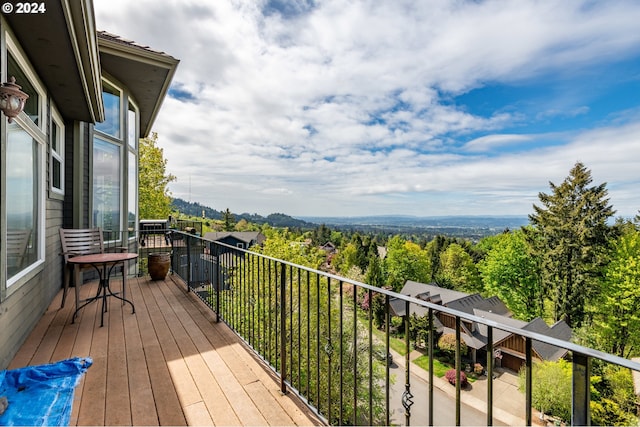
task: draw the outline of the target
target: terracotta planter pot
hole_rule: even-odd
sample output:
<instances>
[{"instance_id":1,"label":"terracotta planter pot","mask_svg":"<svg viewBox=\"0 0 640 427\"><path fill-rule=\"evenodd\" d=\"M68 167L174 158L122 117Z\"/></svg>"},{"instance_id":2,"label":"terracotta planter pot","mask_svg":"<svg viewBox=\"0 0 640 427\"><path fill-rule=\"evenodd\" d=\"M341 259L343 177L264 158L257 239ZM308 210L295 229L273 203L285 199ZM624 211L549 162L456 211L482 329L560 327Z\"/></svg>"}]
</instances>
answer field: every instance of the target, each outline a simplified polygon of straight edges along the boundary
<instances>
[{"instance_id":1,"label":"terracotta planter pot","mask_svg":"<svg viewBox=\"0 0 640 427\"><path fill-rule=\"evenodd\" d=\"M169 253L152 253L148 255L148 270L152 280L164 280L169 270L171 262L170 255Z\"/></svg>"}]
</instances>

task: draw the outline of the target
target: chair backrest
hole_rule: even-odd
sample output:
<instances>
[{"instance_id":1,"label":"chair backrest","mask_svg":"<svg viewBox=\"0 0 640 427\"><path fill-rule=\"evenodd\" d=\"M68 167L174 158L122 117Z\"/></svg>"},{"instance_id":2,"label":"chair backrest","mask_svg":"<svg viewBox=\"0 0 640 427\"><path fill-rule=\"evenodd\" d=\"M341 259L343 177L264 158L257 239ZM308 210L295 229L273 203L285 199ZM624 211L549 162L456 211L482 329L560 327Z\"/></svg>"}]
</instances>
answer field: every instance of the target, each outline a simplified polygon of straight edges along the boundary
<instances>
[{"instance_id":1,"label":"chair backrest","mask_svg":"<svg viewBox=\"0 0 640 427\"><path fill-rule=\"evenodd\" d=\"M18 230L7 230L6 244L7 248L7 263L9 268L15 268L20 269L23 263L31 233L31 229L20 229Z\"/></svg>"},{"instance_id":2,"label":"chair backrest","mask_svg":"<svg viewBox=\"0 0 640 427\"><path fill-rule=\"evenodd\" d=\"M68 229L60 228L60 235L62 246L62 254L66 263L70 257L81 255L100 253L104 252L104 244L102 232L100 228L81 229Z\"/></svg>"}]
</instances>

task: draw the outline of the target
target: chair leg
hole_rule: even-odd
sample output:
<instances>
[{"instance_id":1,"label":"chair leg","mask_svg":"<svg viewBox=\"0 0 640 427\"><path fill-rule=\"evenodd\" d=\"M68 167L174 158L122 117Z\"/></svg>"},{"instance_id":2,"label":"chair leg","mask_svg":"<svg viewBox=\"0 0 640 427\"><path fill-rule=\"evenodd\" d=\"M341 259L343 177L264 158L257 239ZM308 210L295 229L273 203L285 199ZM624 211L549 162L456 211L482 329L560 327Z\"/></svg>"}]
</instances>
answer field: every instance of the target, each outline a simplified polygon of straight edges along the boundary
<instances>
[{"instance_id":1,"label":"chair leg","mask_svg":"<svg viewBox=\"0 0 640 427\"><path fill-rule=\"evenodd\" d=\"M70 277L69 266L65 265L64 270L64 274L63 295L61 304L60 308L64 307L69 286Z\"/></svg>"},{"instance_id":2,"label":"chair leg","mask_svg":"<svg viewBox=\"0 0 640 427\"><path fill-rule=\"evenodd\" d=\"M80 270L80 266L76 263L74 266L74 277L75 299L75 310L77 310L79 306L80 302L80 287L82 284L82 275Z\"/></svg>"}]
</instances>

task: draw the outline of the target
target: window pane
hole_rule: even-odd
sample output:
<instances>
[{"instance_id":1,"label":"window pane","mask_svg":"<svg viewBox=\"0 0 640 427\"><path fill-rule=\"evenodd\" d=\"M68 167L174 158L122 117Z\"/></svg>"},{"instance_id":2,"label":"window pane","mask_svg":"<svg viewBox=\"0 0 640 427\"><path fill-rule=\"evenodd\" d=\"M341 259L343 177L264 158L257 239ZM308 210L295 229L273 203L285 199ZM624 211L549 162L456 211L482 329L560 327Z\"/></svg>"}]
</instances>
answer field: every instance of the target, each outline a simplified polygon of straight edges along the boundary
<instances>
[{"instance_id":1,"label":"window pane","mask_svg":"<svg viewBox=\"0 0 640 427\"><path fill-rule=\"evenodd\" d=\"M136 112L129 108L127 121L128 129L128 133L127 137L128 143L131 148L136 149L137 147L137 127Z\"/></svg>"},{"instance_id":2,"label":"window pane","mask_svg":"<svg viewBox=\"0 0 640 427\"><path fill-rule=\"evenodd\" d=\"M26 75L19 66L11 54L8 54L8 76L14 76L16 80L16 84L20 85L22 91L29 95L23 110L37 126L39 123L39 110L38 106L39 102L39 97L37 92L34 87L28 79Z\"/></svg>"},{"instance_id":3,"label":"window pane","mask_svg":"<svg viewBox=\"0 0 640 427\"><path fill-rule=\"evenodd\" d=\"M120 147L99 138L94 138L93 151L93 218L94 226L102 228L104 232L111 231L118 234L121 230L121 202L121 160Z\"/></svg>"},{"instance_id":4,"label":"window pane","mask_svg":"<svg viewBox=\"0 0 640 427\"><path fill-rule=\"evenodd\" d=\"M135 154L129 151L128 166L128 227L130 231L135 230L137 222L136 218L136 214L138 187L137 183L138 179L137 159Z\"/></svg>"},{"instance_id":5,"label":"window pane","mask_svg":"<svg viewBox=\"0 0 640 427\"><path fill-rule=\"evenodd\" d=\"M116 138L120 138L120 92L107 84L103 83L103 101L105 112L105 120L101 123L96 123L95 129L112 136Z\"/></svg>"},{"instance_id":6,"label":"window pane","mask_svg":"<svg viewBox=\"0 0 640 427\"><path fill-rule=\"evenodd\" d=\"M61 180L61 164L59 160L53 157L51 166L52 168L52 184L53 188L57 189L61 189L62 185Z\"/></svg>"},{"instance_id":7,"label":"window pane","mask_svg":"<svg viewBox=\"0 0 640 427\"><path fill-rule=\"evenodd\" d=\"M52 125L51 147L51 148L54 152L59 153L58 146L58 125L54 122Z\"/></svg>"},{"instance_id":8,"label":"window pane","mask_svg":"<svg viewBox=\"0 0 640 427\"><path fill-rule=\"evenodd\" d=\"M37 243L39 199L38 143L15 123L8 124L7 140L6 183L6 196L11 202L6 204L7 220L7 277L10 278L36 261L38 256Z\"/></svg>"}]
</instances>

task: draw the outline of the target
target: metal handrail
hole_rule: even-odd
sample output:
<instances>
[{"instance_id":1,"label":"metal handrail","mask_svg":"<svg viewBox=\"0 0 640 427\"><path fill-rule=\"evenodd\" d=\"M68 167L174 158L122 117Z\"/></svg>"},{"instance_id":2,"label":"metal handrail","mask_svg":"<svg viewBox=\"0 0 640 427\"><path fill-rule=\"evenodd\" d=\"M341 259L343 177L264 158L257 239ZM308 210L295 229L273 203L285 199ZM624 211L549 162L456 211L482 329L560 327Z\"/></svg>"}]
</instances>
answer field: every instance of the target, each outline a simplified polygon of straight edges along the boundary
<instances>
[{"instance_id":1,"label":"metal handrail","mask_svg":"<svg viewBox=\"0 0 640 427\"><path fill-rule=\"evenodd\" d=\"M208 248L210 257L216 257L215 268L220 270L220 251L235 253L239 257L227 261L231 268L238 271L238 296L247 300L234 308L233 299L228 293L221 294L222 273L216 270L215 288L208 291L215 293L215 303L206 301L216 313L216 319L220 319L221 312L227 310L222 319L261 357L265 360L280 377L281 391L290 390L301 397L316 413L327 421L354 422L358 419L357 399L354 392L353 420L343 420L343 391L344 355L342 338L336 347L329 337L323 349L327 357L327 366L336 366L340 369L335 373L328 372L328 389L332 391L332 381L339 380L339 414L332 413L332 402L317 402L321 389L309 390L310 367L306 366L307 384L301 382L301 359L297 360L297 378L293 378L294 370L294 356L287 346L295 347L286 340L295 336L293 321L288 326L287 322L293 315L285 311L289 306L293 312L293 286L297 279L298 291L304 279L310 287L315 276L318 292L324 286L328 296L333 288L339 298L334 302L329 298L325 309L330 315L333 303L340 308L336 326L328 315L328 331L337 328L343 332L344 304L343 300L345 284L365 290L371 296L373 292L385 296L386 339L385 348L389 351L389 315L391 298L404 301L407 314L411 304L428 309L430 326L437 311L448 314L456 318L456 424L460 424L460 373L461 367L460 342L461 319L488 326L489 338L495 328L525 338L525 402L525 423L531 425L532 378L532 342L536 341L552 345L572 352L573 358L573 424L586 424L590 423L589 404L590 359L596 359L640 372L640 363L570 342L429 302L357 281L223 243L210 241L190 234L178 231L186 245L187 268L183 276L179 267L173 270L184 279L190 289L201 285L191 283L194 268L193 247L197 252ZM249 257L258 260L258 276L257 293L264 292L263 298L277 301L274 312L268 311L268 325L243 324L244 316L255 317L253 296L248 297L248 278L254 267L238 261ZM429 333L429 424L433 423L433 335ZM406 424L410 424L412 397L409 375L409 363L407 363L404 396ZM487 426L493 423L493 392L492 363L488 367ZM386 423L389 424L389 370L387 366L385 383L386 407ZM321 335L319 329L313 332L317 347L316 358L325 357L320 350ZM309 363L311 330L307 330L307 366ZM369 371L372 369L371 328L369 332ZM300 333L302 325L297 323L297 345L301 350ZM491 339L487 346L487 359L493 352L493 343ZM357 334L356 311L354 307L354 345ZM406 345L409 350L407 315L405 316ZM369 422L373 419L369 402ZM369 329L371 327L371 312L369 308ZM356 371L357 360L353 361L353 370ZM318 361L317 376L322 368ZM318 299L317 308L320 317L320 304ZM300 292L297 296L300 311ZM354 391L358 387L354 377ZM276 325L274 330L270 330L272 323ZM194 246L194 239L201 242ZM311 315L307 312L307 323ZM372 393L370 384L369 401ZM306 302L308 311L311 304Z\"/></svg>"}]
</instances>

